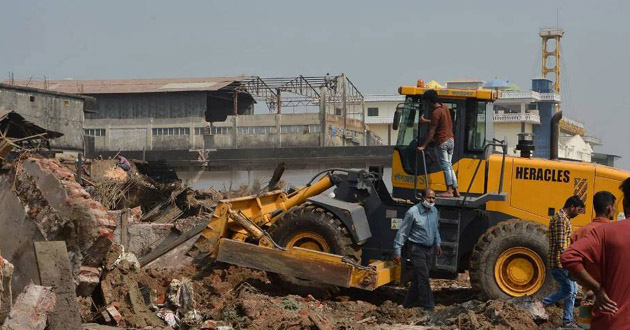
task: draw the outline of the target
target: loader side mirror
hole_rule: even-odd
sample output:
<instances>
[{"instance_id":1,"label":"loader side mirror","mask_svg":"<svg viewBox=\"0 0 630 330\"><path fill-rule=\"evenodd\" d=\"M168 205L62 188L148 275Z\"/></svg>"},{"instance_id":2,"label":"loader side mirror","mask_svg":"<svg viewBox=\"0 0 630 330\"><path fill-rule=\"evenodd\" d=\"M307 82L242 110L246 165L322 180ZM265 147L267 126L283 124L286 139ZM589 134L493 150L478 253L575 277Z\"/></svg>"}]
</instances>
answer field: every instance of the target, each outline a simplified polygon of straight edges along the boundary
<instances>
[{"instance_id":1,"label":"loader side mirror","mask_svg":"<svg viewBox=\"0 0 630 330\"><path fill-rule=\"evenodd\" d=\"M403 108L404 108L404 104L403 103L399 103L396 108L393 119L392 128L393 130L397 130L399 126Z\"/></svg>"}]
</instances>

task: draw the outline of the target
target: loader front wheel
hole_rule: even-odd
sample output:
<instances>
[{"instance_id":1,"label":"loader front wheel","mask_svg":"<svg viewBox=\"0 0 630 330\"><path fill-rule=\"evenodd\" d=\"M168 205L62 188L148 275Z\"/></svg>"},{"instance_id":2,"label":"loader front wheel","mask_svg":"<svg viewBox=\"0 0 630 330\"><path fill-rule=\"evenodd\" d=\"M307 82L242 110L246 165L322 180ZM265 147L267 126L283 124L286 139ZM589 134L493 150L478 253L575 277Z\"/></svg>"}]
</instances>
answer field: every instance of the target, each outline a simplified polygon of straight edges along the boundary
<instances>
[{"instance_id":1,"label":"loader front wheel","mask_svg":"<svg viewBox=\"0 0 630 330\"><path fill-rule=\"evenodd\" d=\"M502 222L492 227L480 237L473 250L470 262L470 277L472 288L478 290L483 297L490 299L504 299L512 297L529 296L541 297L553 291L555 285L546 261L548 249L547 234L547 229L540 224L530 221L516 219Z\"/></svg>"},{"instance_id":2,"label":"loader front wheel","mask_svg":"<svg viewBox=\"0 0 630 330\"><path fill-rule=\"evenodd\" d=\"M297 247L345 256L356 262L360 262L361 254L361 248L353 242L350 232L334 214L313 205L308 204L296 207L287 212L271 226L268 232L278 245L288 248ZM332 286L309 280L274 273L272 280L275 279L288 286L293 293L302 294L321 294Z\"/></svg>"}]
</instances>

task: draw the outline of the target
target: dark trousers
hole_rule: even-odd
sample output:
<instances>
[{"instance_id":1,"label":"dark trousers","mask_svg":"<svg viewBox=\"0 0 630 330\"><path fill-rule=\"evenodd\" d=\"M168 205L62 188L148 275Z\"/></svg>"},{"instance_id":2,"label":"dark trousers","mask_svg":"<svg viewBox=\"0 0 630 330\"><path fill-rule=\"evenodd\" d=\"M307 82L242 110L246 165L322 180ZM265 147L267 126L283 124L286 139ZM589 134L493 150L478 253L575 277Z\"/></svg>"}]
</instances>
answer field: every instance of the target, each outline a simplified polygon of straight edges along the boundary
<instances>
[{"instance_id":1,"label":"dark trousers","mask_svg":"<svg viewBox=\"0 0 630 330\"><path fill-rule=\"evenodd\" d=\"M405 298L403 305L404 307L409 308L418 306L429 310L433 310L435 306L429 279L429 273L433 260L434 249L433 246L426 246L409 242L406 247L406 259L411 260L411 285Z\"/></svg>"}]
</instances>

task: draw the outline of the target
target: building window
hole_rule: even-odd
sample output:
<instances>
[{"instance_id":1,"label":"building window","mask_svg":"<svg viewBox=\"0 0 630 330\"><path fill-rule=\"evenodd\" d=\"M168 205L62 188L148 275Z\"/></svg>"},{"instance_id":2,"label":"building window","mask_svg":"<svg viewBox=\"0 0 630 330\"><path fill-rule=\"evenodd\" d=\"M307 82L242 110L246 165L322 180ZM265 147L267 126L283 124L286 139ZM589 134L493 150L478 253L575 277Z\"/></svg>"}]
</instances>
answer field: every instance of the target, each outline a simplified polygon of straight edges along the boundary
<instances>
[{"instance_id":1,"label":"building window","mask_svg":"<svg viewBox=\"0 0 630 330\"><path fill-rule=\"evenodd\" d=\"M379 112L379 108L377 107L370 107L366 110L368 110L368 116L378 116Z\"/></svg>"},{"instance_id":2,"label":"building window","mask_svg":"<svg viewBox=\"0 0 630 330\"><path fill-rule=\"evenodd\" d=\"M30 102L34 102L35 100L35 98L32 94L29 98Z\"/></svg>"},{"instance_id":3,"label":"building window","mask_svg":"<svg viewBox=\"0 0 630 330\"><path fill-rule=\"evenodd\" d=\"M85 129L85 135L90 136L105 136L106 134L105 129Z\"/></svg>"},{"instance_id":4,"label":"building window","mask_svg":"<svg viewBox=\"0 0 630 330\"><path fill-rule=\"evenodd\" d=\"M238 130L238 134L243 135L251 134L256 135L267 134L271 134L273 131L274 127L272 126L255 126L251 127L239 127Z\"/></svg>"},{"instance_id":5,"label":"building window","mask_svg":"<svg viewBox=\"0 0 630 330\"><path fill-rule=\"evenodd\" d=\"M212 127L212 134L230 134L231 132L231 127Z\"/></svg>"},{"instance_id":6,"label":"building window","mask_svg":"<svg viewBox=\"0 0 630 330\"><path fill-rule=\"evenodd\" d=\"M65 100L64 102L64 106L67 107L69 106L69 101Z\"/></svg>"},{"instance_id":7,"label":"building window","mask_svg":"<svg viewBox=\"0 0 630 330\"><path fill-rule=\"evenodd\" d=\"M153 128L152 130L152 134L157 136L160 135L190 135L190 128L186 127L180 127L178 128Z\"/></svg>"},{"instance_id":8,"label":"building window","mask_svg":"<svg viewBox=\"0 0 630 330\"><path fill-rule=\"evenodd\" d=\"M316 133L320 132L320 130L319 125L288 125L286 126L282 126L281 129L281 134L301 134Z\"/></svg>"},{"instance_id":9,"label":"building window","mask_svg":"<svg viewBox=\"0 0 630 330\"><path fill-rule=\"evenodd\" d=\"M340 116L342 115L342 108L335 108L335 115Z\"/></svg>"}]
</instances>

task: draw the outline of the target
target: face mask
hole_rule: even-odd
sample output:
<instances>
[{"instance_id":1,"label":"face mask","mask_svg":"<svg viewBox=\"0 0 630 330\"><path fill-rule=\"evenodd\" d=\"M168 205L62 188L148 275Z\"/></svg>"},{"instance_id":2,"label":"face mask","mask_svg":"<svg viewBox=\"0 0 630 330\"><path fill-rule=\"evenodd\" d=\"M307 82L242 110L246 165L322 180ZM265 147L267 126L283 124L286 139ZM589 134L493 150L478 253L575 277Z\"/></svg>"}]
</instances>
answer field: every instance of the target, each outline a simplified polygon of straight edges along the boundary
<instances>
[{"instance_id":1,"label":"face mask","mask_svg":"<svg viewBox=\"0 0 630 330\"><path fill-rule=\"evenodd\" d=\"M434 203L430 203L425 200L424 201L423 199L422 204L425 208L430 208L434 206L436 204Z\"/></svg>"}]
</instances>

